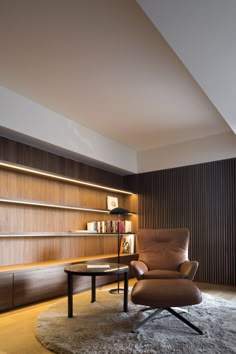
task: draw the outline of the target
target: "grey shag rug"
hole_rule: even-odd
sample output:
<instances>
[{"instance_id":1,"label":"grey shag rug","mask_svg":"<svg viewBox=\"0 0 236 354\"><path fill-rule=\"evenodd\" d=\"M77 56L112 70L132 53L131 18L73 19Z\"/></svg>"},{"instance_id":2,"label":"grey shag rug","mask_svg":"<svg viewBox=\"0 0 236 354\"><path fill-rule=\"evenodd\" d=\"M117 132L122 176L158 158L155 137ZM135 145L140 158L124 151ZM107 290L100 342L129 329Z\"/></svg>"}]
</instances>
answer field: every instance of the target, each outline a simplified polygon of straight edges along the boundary
<instances>
[{"instance_id":1,"label":"grey shag rug","mask_svg":"<svg viewBox=\"0 0 236 354\"><path fill-rule=\"evenodd\" d=\"M193 354L191 353L227 354L236 353L236 304L203 293L203 302L198 305L187 307L188 312L182 315L202 330L204 334L200 335L173 316L164 311L153 320L148 322L135 333L132 333L133 325L147 316L149 312L141 312L142 306L138 306L129 301L129 313L122 312L123 304L123 294L113 295L107 290L97 290L97 299L96 303L90 303L90 292L74 295L74 317L70 319L67 316L67 300L64 299L51 306L37 318L35 329L36 336L44 347L58 354L77 354L81 353L100 354L119 353L123 354L136 353L144 354L161 353L165 354L176 353Z\"/></svg>"}]
</instances>

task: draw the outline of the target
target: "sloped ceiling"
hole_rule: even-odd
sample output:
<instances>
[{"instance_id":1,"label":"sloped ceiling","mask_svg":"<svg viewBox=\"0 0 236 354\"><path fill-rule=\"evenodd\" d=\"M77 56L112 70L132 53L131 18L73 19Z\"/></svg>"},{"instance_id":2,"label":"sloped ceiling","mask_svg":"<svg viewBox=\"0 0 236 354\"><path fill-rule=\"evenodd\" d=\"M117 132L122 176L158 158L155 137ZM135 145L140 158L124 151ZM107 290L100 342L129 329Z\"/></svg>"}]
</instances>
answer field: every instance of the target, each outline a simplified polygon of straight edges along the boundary
<instances>
[{"instance_id":1,"label":"sloped ceiling","mask_svg":"<svg viewBox=\"0 0 236 354\"><path fill-rule=\"evenodd\" d=\"M0 85L9 89L51 110L100 134L139 152L179 143L217 135L234 129L232 119L235 115L235 105L228 106L229 96L226 91L212 98L206 87L209 62L205 66L197 60L195 45L201 46L199 39L188 37L193 53L185 63L178 48L177 40L171 41L172 49L163 36L169 37L168 27L172 33L179 30L173 24L176 10L178 15L187 1L150 1L120 0L49 0L45 1L31 0L0 0L0 49L1 53L0 76ZM199 63L197 74L202 68L205 85L201 83L194 69ZM191 21L189 17L184 31L190 34ZM159 16L158 3L161 8L161 25ZM205 1L199 1L200 7L204 6ZM167 10L163 7L163 3L168 3ZM164 22L166 27L160 34ZM157 17L151 15L155 11ZM156 24L156 28L148 17ZM212 67L216 61L211 61ZM224 108L228 107L229 113Z\"/></svg>"},{"instance_id":2,"label":"sloped ceiling","mask_svg":"<svg viewBox=\"0 0 236 354\"><path fill-rule=\"evenodd\" d=\"M233 0L202 0L198 1L192 0L180 0L176 1L170 0L136 0L155 26L172 48L185 66L234 132L236 133L236 48L235 40L236 28L236 2Z\"/></svg>"}]
</instances>

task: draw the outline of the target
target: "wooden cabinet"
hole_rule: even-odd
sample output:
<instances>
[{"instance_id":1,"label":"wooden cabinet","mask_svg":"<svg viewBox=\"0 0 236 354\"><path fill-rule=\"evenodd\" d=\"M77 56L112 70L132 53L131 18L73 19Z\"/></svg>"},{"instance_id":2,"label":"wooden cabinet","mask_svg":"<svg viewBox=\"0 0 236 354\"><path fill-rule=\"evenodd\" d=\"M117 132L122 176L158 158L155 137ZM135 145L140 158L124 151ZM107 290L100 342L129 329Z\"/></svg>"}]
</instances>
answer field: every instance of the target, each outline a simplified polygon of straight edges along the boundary
<instances>
[{"instance_id":1,"label":"wooden cabinet","mask_svg":"<svg viewBox=\"0 0 236 354\"><path fill-rule=\"evenodd\" d=\"M0 273L0 311L7 310L13 307L13 281L14 273L12 272L8 273Z\"/></svg>"},{"instance_id":2,"label":"wooden cabinet","mask_svg":"<svg viewBox=\"0 0 236 354\"><path fill-rule=\"evenodd\" d=\"M40 301L58 296L64 295L66 292L66 275L64 272L64 265L59 265L57 266L43 266L36 269L31 269L19 271L15 271L14 276L14 292L13 303L14 307L24 305L35 302Z\"/></svg>"},{"instance_id":3,"label":"wooden cabinet","mask_svg":"<svg viewBox=\"0 0 236 354\"><path fill-rule=\"evenodd\" d=\"M97 261L102 262L117 262L117 257L113 255L108 257L101 256L93 257L83 257L64 262L66 261L42 262L37 264L16 266L2 267L0 273L0 312L5 311L22 306L60 296L63 296L67 294L67 276L64 270L65 267L79 262ZM91 277L86 277L74 277L74 292L82 291L91 288ZM116 281L116 276L111 276L107 276L97 277L97 285L99 286ZM131 255L121 255L121 263L129 265L130 261L139 257L135 254ZM129 277L133 277L133 273L130 271Z\"/></svg>"}]
</instances>

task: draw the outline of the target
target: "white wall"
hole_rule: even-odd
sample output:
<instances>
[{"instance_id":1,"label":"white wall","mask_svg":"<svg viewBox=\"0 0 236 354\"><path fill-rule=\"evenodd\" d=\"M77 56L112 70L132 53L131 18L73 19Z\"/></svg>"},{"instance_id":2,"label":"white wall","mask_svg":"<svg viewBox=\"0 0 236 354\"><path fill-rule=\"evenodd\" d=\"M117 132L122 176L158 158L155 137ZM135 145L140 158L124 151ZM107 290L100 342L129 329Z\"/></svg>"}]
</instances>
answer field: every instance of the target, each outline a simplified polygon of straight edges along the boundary
<instances>
[{"instance_id":1,"label":"white wall","mask_svg":"<svg viewBox=\"0 0 236 354\"><path fill-rule=\"evenodd\" d=\"M97 133L78 124L25 98L14 93L6 88L0 87L0 126L18 132L43 143L49 144L64 150L68 153L72 152L105 164L116 167L129 173L137 173L137 159L135 151Z\"/></svg>"},{"instance_id":2,"label":"white wall","mask_svg":"<svg viewBox=\"0 0 236 354\"><path fill-rule=\"evenodd\" d=\"M95 161L106 169L115 171L122 170L123 174L148 172L158 170L195 164L219 160L236 157L236 137L234 133L230 132L201 139L189 142L162 147L158 149L136 152L72 121L0 86L0 126L19 133L41 142L47 151L57 152L57 147L59 154L70 157L76 156L83 157L81 161L89 163ZM40 145L36 144L34 145L40 147ZM52 146L56 148L53 151Z\"/></svg>"},{"instance_id":3,"label":"white wall","mask_svg":"<svg viewBox=\"0 0 236 354\"><path fill-rule=\"evenodd\" d=\"M156 149L144 151L138 153L138 172L140 173L153 171L177 167L191 165L208 162L227 159L236 157L236 135L232 132L228 132L220 135L216 135L205 138L179 144L171 145Z\"/></svg>"}]
</instances>

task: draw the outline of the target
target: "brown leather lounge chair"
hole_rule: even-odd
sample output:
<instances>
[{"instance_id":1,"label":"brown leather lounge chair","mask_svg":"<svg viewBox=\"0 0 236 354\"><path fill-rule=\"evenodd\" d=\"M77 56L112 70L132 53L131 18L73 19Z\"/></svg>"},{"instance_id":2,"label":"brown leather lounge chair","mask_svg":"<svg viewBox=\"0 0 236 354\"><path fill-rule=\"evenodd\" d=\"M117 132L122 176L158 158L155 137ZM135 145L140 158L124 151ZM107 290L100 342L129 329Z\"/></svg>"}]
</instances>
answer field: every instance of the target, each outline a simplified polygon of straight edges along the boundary
<instances>
[{"instance_id":1,"label":"brown leather lounge chair","mask_svg":"<svg viewBox=\"0 0 236 354\"><path fill-rule=\"evenodd\" d=\"M181 229L143 229L138 232L137 239L139 255L138 261L132 261L131 265L138 280L134 286L131 293L131 300L136 304L148 306L148 308L143 310L156 309L153 313L144 320L134 326L133 332L135 331L152 318L164 310L168 311L200 334L204 333L189 321L175 311L172 307L179 307L199 304L202 300L201 293L192 281L198 268L198 262L188 260L189 229L183 228Z\"/></svg>"},{"instance_id":2,"label":"brown leather lounge chair","mask_svg":"<svg viewBox=\"0 0 236 354\"><path fill-rule=\"evenodd\" d=\"M138 261L132 261L130 264L137 279L186 279L193 280L199 265L198 261L190 261L188 258L188 247L190 234L188 228L174 229L140 229L137 235L137 245L139 256Z\"/></svg>"}]
</instances>

